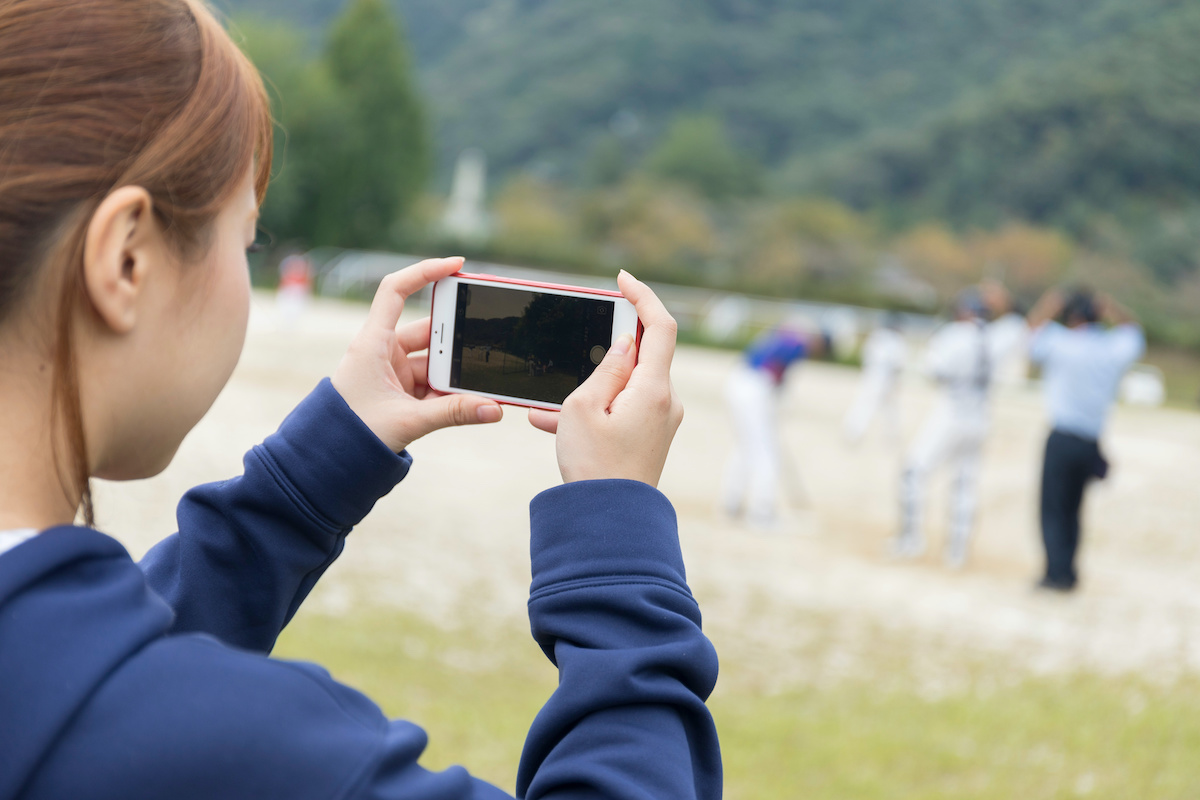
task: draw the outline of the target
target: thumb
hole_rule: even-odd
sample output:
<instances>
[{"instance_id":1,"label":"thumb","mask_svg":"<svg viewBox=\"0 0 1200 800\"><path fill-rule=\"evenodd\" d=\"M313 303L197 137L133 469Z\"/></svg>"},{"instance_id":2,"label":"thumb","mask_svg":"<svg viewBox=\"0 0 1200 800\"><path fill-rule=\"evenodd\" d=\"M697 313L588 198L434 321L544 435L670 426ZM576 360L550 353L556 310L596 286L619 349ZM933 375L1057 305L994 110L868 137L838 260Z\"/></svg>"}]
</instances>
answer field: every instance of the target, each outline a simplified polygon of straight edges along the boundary
<instances>
[{"instance_id":1,"label":"thumb","mask_svg":"<svg viewBox=\"0 0 1200 800\"><path fill-rule=\"evenodd\" d=\"M467 425L498 422L503 416L502 407L493 400L461 394L449 394L439 397L427 398L413 406L415 412L410 419L413 440L439 429Z\"/></svg>"},{"instance_id":2,"label":"thumb","mask_svg":"<svg viewBox=\"0 0 1200 800\"><path fill-rule=\"evenodd\" d=\"M612 346L593 373L575 392L579 400L598 408L607 408L621 391L625 388L634 369L636 356L631 334L623 334Z\"/></svg>"}]
</instances>

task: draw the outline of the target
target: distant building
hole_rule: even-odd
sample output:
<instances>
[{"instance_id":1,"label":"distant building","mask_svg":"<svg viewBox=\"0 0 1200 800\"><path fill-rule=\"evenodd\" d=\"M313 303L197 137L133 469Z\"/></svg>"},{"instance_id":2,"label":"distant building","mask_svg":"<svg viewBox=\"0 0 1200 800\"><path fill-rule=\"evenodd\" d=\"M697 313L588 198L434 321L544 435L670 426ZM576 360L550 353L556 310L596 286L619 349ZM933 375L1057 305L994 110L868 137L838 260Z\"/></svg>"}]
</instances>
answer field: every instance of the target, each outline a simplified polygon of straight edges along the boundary
<instances>
[{"instance_id":1,"label":"distant building","mask_svg":"<svg viewBox=\"0 0 1200 800\"><path fill-rule=\"evenodd\" d=\"M451 192L441 224L442 230L450 237L466 243L477 243L485 240L491 235L491 222L484 206L486 195L486 157L482 150L471 148L461 152L456 164Z\"/></svg>"}]
</instances>

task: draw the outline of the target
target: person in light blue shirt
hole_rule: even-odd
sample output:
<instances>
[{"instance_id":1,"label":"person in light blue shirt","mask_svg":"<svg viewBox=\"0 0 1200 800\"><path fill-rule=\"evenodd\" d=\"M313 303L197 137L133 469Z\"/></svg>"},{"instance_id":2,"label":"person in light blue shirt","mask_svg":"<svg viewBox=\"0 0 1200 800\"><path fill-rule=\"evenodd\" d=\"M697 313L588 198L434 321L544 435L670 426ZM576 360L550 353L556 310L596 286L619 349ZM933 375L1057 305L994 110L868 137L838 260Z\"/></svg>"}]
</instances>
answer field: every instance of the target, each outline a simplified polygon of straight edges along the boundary
<instances>
[{"instance_id":1,"label":"person in light blue shirt","mask_svg":"<svg viewBox=\"0 0 1200 800\"><path fill-rule=\"evenodd\" d=\"M1145 351L1144 333L1131 312L1110 298L1079 289L1068 294L1054 288L1045 294L1029 315L1030 326L1036 330L1030 344L1030 359L1041 367L1045 396L1052 428L1046 443L1041 489L1040 518L1046 557L1045 573L1037 585L1041 588L1060 591L1074 590L1078 580L1075 563L1080 537L1080 509L1088 482L1105 477L1108 466L1098 443L1124 374Z\"/></svg>"}]
</instances>

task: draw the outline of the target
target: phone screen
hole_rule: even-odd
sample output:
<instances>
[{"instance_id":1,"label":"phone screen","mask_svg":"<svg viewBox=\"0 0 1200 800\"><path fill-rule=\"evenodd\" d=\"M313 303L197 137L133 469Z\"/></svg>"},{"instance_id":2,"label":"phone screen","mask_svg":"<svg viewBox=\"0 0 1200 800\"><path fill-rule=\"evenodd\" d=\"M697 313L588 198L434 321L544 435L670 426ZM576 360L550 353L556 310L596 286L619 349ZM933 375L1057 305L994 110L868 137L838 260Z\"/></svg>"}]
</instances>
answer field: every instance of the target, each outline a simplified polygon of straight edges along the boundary
<instances>
[{"instance_id":1,"label":"phone screen","mask_svg":"<svg viewBox=\"0 0 1200 800\"><path fill-rule=\"evenodd\" d=\"M450 371L451 387L559 404L591 374L604 356L612 340L614 304L610 301L550 294L516 288L459 283L458 287Z\"/></svg>"}]
</instances>

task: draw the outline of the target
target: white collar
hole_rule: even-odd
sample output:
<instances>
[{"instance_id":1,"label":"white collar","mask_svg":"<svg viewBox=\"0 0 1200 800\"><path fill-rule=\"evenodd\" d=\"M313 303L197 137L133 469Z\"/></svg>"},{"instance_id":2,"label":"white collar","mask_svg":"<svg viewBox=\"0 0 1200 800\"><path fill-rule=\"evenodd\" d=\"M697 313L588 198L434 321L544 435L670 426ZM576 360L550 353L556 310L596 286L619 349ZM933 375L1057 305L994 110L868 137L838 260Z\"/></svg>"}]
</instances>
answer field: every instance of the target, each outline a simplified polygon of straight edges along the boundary
<instances>
[{"instance_id":1,"label":"white collar","mask_svg":"<svg viewBox=\"0 0 1200 800\"><path fill-rule=\"evenodd\" d=\"M34 537L40 532L34 528L26 528L24 529L17 529L0 531L0 554L12 549L25 541Z\"/></svg>"}]
</instances>

